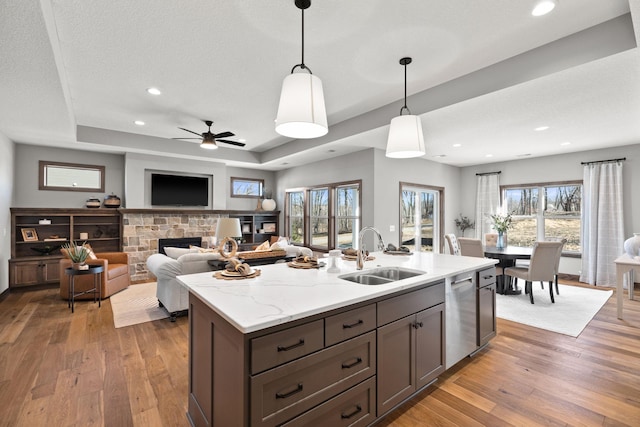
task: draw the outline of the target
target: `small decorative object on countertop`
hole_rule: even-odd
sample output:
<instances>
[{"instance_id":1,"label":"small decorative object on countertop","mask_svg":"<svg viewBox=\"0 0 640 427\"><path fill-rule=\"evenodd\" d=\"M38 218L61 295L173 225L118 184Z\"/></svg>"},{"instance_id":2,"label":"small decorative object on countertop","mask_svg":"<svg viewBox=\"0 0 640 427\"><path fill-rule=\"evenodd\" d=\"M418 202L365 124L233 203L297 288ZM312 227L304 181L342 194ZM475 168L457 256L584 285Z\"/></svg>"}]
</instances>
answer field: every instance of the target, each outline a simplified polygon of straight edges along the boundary
<instances>
[{"instance_id":1,"label":"small decorative object on countertop","mask_svg":"<svg viewBox=\"0 0 640 427\"><path fill-rule=\"evenodd\" d=\"M640 233L634 233L634 236L628 239L624 243L624 249L627 254L632 258L640 255Z\"/></svg>"},{"instance_id":2,"label":"small decorative object on countertop","mask_svg":"<svg viewBox=\"0 0 640 427\"><path fill-rule=\"evenodd\" d=\"M121 199L116 195L112 192L111 195L105 196L104 201L104 206L108 208L116 208L120 207L121 203Z\"/></svg>"},{"instance_id":3,"label":"small decorative object on countertop","mask_svg":"<svg viewBox=\"0 0 640 427\"><path fill-rule=\"evenodd\" d=\"M100 198L99 200L98 198L91 196L86 202L86 207L89 208L100 208L101 204Z\"/></svg>"}]
</instances>

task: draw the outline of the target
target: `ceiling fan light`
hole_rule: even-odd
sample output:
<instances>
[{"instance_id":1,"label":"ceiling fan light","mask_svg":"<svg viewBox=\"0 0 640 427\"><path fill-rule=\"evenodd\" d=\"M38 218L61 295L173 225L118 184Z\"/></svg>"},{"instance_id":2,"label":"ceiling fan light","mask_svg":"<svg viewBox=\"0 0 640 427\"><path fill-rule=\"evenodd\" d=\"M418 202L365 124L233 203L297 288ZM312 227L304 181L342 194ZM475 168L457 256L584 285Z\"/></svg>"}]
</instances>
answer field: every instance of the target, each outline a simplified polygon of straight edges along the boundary
<instances>
[{"instance_id":1,"label":"ceiling fan light","mask_svg":"<svg viewBox=\"0 0 640 427\"><path fill-rule=\"evenodd\" d=\"M386 150L386 157L393 158L409 158L422 156L426 153L421 120L420 117L413 115L402 115L396 117L391 120Z\"/></svg>"},{"instance_id":2,"label":"ceiling fan light","mask_svg":"<svg viewBox=\"0 0 640 427\"><path fill-rule=\"evenodd\" d=\"M210 140L205 139L201 142L200 147L205 149L214 150L218 148L217 144L214 142L216 141Z\"/></svg>"},{"instance_id":3,"label":"ceiling fan light","mask_svg":"<svg viewBox=\"0 0 640 427\"><path fill-rule=\"evenodd\" d=\"M320 137L328 133L328 127L322 83L318 77L310 73L302 72L287 75L283 82L276 121L275 131L280 134L291 138L304 139Z\"/></svg>"}]
</instances>

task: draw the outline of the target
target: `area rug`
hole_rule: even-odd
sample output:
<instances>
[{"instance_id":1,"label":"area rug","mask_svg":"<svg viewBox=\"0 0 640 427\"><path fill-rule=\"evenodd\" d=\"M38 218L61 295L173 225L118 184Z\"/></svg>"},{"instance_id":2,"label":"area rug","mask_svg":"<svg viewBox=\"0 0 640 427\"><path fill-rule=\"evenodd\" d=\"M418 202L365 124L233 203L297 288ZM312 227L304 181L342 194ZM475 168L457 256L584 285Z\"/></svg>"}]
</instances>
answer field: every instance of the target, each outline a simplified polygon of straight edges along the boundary
<instances>
[{"instance_id":1,"label":"area rug","mask_svg":"<svg viewBox=\"0 0 640 427\"><path fill-rule=\"evenodd\" d=\"M156 282L150 282L141 284L131 285L126 289L110 297L114 320L115 328L119 328L132 325L165 318L169 317L167 312L164 308L160 308L156 296Z\"/></svg>"},{"instance_id":2,"label":"area rug","mask_svg":"<svg viewBox=\"0 0 640 427\"><path fill-rule=\"evenodd\" d=\"M545 283L545 290L541 289L539 282L533 282L535 304L530 303L529 296L524 294L516 295L497 295L496 307L497 317L570 336L577 337L595 315L612 295L614 291L579 287L559 284L560 295L555 295L554 289L555 304L551 303L549 295L548 284Z\"/></svg>"}]
</instances>

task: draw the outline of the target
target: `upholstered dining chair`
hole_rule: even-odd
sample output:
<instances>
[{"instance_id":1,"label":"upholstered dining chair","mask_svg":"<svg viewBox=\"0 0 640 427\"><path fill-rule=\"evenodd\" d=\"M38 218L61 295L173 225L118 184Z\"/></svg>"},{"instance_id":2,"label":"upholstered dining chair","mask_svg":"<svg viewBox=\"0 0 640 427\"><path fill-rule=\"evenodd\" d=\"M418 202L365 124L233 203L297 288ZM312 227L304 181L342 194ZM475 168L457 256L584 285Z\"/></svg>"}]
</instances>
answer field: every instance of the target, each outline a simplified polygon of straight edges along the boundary
<instances>
[{"instance_id":1,"label":"upholstered dining chair","mask_svg":"<svg viewBox=\"0 0 640 427\"><path fill-rule=\"evenodd\" d=\"M531 304L534 304L534 299L532 286L532 282L537 281L545 281L549 283L549 287L551 302L555 303L553 292L553 283L556 277L557 265L556 260L561 252L561 247L565 244L562 242L536 242L533 247L530 263L528 267L518 267L520 266L509 267L504 270L505 275L515 278L519 278L525 281L525 293L529 294Z\"/></svg>"},{"instance_id":2,"label":"upholstered dining chair","mask_svg":"<svg viewBox=\"0 0 640 427\"><path fill-rule=\"evenodd\" d=\"M480 239L466 238L462 237L457 239L460 250L461 256L480 257L484 257L484 248Z\"/></svg>"},{"instance_id":3,"label":"upholstered dining chair","mask_svg":"<svg viewBox=\"0 0 640 427\"><path fill-rule=\"evenodd\" d=\"M485 242L485 246L491 246L495 247L497 245L498 237L498 233L486 233L484 236ZM507 246L507 233L503 233L503 235L504 245Z\"/></svg>"},{"instance_id":4,"label":"upholstered dining chair","mask_svg":"<svg viewBox=\"0 0 640 427\"><path fill-rule=\"evenodd\" d=\"M461 255L457 237L453 234L446 234L445 237L449 249L449 253L452 255Z\"/></svg>"}]
</instances>

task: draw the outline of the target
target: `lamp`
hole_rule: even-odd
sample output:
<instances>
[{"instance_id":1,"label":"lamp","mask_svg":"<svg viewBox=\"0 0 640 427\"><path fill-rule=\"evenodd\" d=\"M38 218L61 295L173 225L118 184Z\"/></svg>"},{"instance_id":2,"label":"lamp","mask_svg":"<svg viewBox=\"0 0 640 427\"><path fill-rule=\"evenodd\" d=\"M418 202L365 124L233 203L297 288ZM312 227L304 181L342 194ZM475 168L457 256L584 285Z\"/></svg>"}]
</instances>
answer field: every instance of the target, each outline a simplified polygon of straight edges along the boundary
<instances>
[{"instance_id":1,"label":"lamp","mask_svg":"<svg viewBox=\"0 0 640 427\"><path fill-rule=\"evenodd\" d=\"M217 223L216 230L216 239L219 244L226 238L230 238L235 239L242 237L242 233L240 224L240 220L237 218L219 218Z\"/></svg>"},{"instance_id":2,"label":"lamp","mask_svg":"<svg viewBox=\"0 0 640 427\"><path fill-rule=\"evenodd\" d=\"M408 57L401 58L399 63L404 66L404 105L400 111L400 115L391 120L386 151L386 157L393 158L407 158L423 156L425 153L425 147L423 134L421 120L418 116L412 115L406 104L407 94L407 87L406 66L412 62L412 58ZM405 109L409 114L402 116Z\"/></svg>"},{"instance_id":3,"label":"lamp","mask_svg":"<svg viewBox=\"0 0 640 427\"><path fill-rule=\"evenodd\" d=\"M315 138L327 134L328 128L322 83L318 77L312 74L311 70L304 64L304 10L310 7L312 0L294 0L295 5L302 11L302 58L301 63L294 66L291 70L291 74L285 77L282 87L275 127L276 132L284 136L301 139ZM293 73L298 67L303 71L309 72Z\"/></svg>"},{"instance_id":4,"label":"lamp","mask_svg":"<svg viewBox=\"0 0 640 427\"><path fill-rule=\"evenodd\" d=\"M201 148L212 150L217 149L218 147L213 136L213 135L205 133L200 145Z\"/></svg>"}]
</instances>

